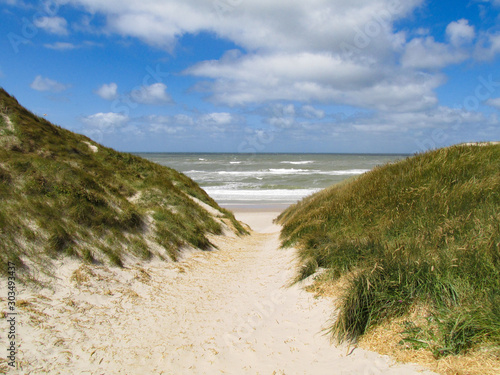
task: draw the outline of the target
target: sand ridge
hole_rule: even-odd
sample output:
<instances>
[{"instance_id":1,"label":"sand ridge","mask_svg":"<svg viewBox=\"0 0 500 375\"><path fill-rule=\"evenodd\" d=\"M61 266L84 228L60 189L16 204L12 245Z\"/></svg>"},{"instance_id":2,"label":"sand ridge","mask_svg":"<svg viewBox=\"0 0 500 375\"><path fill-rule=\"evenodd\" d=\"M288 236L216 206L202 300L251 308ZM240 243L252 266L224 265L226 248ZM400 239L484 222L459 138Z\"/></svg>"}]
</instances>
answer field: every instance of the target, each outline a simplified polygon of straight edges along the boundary
<instances>
[{"instance_id":1,"label":"sand ridge","mask_svg":"<svg viewBox=\"0 0 500 375\"><path fill-rule=\"evenodd\" d=\"M294 273L294 251L279 249L279 227L271 223L277 212L240 212L236 217L255 229L249 237L212 237L219 249L208 252L192 252L179 263L155 262L123 269L81 266L77 262L66 264L58 271L58 284L54 291L43 290L31 295L26 291L21 291L19 298L26 301L20 312L22 317L20 330L21 344L19 356L23 368L18 373L83 374L362 374L432 374L411 365L394 365L389 358L356 348L351 354L347 347L331 345L323 330L327 327L332 309L331 300L317 299L298 285L286 287Z\"/></svg>"}]
</instances>

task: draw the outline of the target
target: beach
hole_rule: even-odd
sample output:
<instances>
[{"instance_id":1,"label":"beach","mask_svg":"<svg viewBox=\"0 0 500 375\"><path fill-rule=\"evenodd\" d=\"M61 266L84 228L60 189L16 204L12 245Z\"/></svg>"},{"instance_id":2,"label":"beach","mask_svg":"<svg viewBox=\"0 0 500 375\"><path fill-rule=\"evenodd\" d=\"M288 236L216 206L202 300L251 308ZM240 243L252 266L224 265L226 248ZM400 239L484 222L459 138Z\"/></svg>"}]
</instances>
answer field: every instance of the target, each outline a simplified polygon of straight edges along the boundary
<instances>
[{"instance_id":1,"label":"beach","mask_svg":"<svg viewBox=\"0 0 500 375\"><path fill-rule=\"evenodd\" d=\"M212 251L191 251L177 263L155 261L144 264L128 265L122 269L102 266L89 267L66 259L58 268L53 290L45 289L35 292L20 290L21 308L20 334L22 338L18 356L22 364L20 373L83 374L133 374L137 373L168 374L432 374L416 366L396 364L387 357L354 347L332 345L325 330L330 322L333 307L331 299L319 298L303 290L303 284L287 287L294 274L294 249L280 249L279 226L273 223L281 207L271 206L233 207L237 218L252 228L250 236L212 236L211 241L218 247Z\"/></svg>"}]
</instances>

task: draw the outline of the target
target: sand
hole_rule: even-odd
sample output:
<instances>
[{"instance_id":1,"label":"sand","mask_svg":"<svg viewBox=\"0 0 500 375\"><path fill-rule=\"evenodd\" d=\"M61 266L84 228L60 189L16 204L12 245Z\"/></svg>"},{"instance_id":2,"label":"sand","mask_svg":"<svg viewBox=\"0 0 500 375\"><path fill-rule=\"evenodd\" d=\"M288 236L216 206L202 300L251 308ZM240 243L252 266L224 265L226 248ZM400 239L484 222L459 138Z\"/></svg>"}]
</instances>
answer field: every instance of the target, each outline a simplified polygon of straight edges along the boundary
<instances>
[{"instance_id":1,"label":"sand","mask_svg":"<svg viewBox=\"0 0 500 375\"><path fill-rule=\"evenodd\" d=\"M141 265L128 265L125 269L83 266L75 261L64 261L57 270L57 280L54 290L45 289L38 291L20 290L19 358L23 374L233 374L360 374L364 375L387 374L433 374L416 366L396 364L389 358L364 350L332 345L325 333L333 309L331 300L318 298L303 290L303 285L285 287L294 274L294 251L279 249L279 227L271 222L278 212L271 209L240 209L236 214L237 218L253 228L252 235L243 237L229 236L212 238L218 249L210 252L192 251L180 263L153 262ZM5 332L5 318L0 329Z\"/></svg>"}]
</instances>

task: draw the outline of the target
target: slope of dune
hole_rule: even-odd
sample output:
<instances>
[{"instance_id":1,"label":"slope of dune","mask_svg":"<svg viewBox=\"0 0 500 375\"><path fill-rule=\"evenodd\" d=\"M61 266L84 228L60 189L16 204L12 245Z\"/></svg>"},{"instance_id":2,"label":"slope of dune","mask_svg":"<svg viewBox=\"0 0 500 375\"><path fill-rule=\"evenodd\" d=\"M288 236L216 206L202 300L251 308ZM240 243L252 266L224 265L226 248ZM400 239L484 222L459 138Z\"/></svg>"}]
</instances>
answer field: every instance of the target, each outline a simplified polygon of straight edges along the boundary
<instances>
[{"instance_id":1,"label":"slope of dune","mask_svg":"<svg viewBox=\"0 0 500 375\"><path fill-rule=\"evenodd\" d=\"M298 247L300 261L297 279L306 278L320 270L316 285L319 290L334 290L338 297L338 317L330 328L330 333L340 341L357 341L367 334L378 338L379 346L424 352L437 359L476 353L484 354L481 360L484 367L469 374L485 374L498 372L500 352L500 145L491 143L459 145L419 154L396 163L379 167L357 178L322 191L287 209L280 217L283 245ZM396 343L383 342L381 338L390 325Z\"/></svg>"},{"instance_id":2,"label":"slope of dune","mask_svg":"<svg viewBox=\"0 0 500 375\"><path fill-rule=\"evenodd\" d=\"M96 143L88 138L54 125L28 111L4 90L0 88L0 240L2 244L0 255L0 274L6 276L8 263L15 265L19 281L33 281L40 282L53 274L55 261L61 257L70 257L92 265L112 264L118 267L135 260L148 261L152 259L175 260L181 256L183 250L191 248L207 250L213 247L207 236L211 234L221 234L226 230L243 234L244 230L231 213L221 208L193 181L177 171L129 154L117 152Z\"/></svg>"}]
</instances>

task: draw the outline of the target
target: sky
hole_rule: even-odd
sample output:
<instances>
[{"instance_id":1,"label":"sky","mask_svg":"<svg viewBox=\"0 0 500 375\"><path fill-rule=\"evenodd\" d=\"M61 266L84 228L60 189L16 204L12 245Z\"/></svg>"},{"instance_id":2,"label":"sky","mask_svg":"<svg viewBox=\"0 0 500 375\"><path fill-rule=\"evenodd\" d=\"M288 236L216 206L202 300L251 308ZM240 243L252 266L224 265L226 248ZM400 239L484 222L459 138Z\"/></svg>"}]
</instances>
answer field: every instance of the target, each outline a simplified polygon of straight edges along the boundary
<instances>
[{"instance_id":1,"label":"sky","mask_svg":"<svg viewBox=\"0 0 500 375\"><path fill-rule=\"evenodd\" d=\"M62 127L88 136L97 142L121 151L136 152L246 152L414 153L464 142L500 140L500 0L124 0L0 0L0 85L31 111Z\"/></svg>"}]
</instances>

